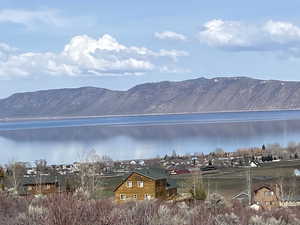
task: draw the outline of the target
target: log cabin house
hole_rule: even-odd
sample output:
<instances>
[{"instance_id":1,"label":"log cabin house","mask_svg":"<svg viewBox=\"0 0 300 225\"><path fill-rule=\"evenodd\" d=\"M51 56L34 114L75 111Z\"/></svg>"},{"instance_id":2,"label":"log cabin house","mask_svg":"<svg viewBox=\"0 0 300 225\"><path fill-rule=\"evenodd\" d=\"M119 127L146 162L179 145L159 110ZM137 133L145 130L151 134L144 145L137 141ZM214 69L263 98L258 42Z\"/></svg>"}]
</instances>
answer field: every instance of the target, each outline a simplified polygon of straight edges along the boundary
<instances>
[{"instance_id":1,"label":"log cabin house","mask_svg":"<svg viewBox=\"0 0 300 225\"><path fill-rule=\"evenodd\" d=\"M123 180L114 190L115 198L116 202L124 202L130 200L140 200L161 199L166 200L171 198L177 195L177 188L174 182L170 181L167 171L161 169L157 169L151 168L153 169L146 169L130 172Z\"/></svg>"},{"instance_id":2,"label":"log cabin house","mask_svg":"<svg viewBox=\"0 0 300 225\"><path fill-rule=\"evenodd\" d=\"M300 195L291 194L289 195L282 195L279 185L275 185L268 186L270 185L264 185L258 186L252 190L252 198L251 203L258 206L260 208L266 209L270 209L278 207L293 207L300 206ZM233 202L234 201L238 201L244 205L245 206L249 204L249 196L247 192L242 192L232 197Z\"/></svg>"},{"instance_id":3,"label":"log cabin house","mask_svg":"<svg viewBox=\"0 0 300 225\"><path fill-rule=\"evenodd\" d=\"M273 208L281 206L280 205L280 198L279 189L276 185L271 187L272 186L265 185L261 185L263 186L259 186L253 190L253 201L252 203L256 204L264 209L269 209Z\"/></svg>"},{"instance_id":4,"label":"log cabin house","mask_svg":"<svg viewBox=\"0 0 300 225\"><path fill-rule=\"evenodd\" d=\"M20 185L18 192L21 195L36 195L40 194L44 195L56 193L66 192L70 192L74 190L74 185L70 182L71 178L66 176L55 175L48 175L44 176L30 176L24 177Z\"/></svg>"}]
</instances>

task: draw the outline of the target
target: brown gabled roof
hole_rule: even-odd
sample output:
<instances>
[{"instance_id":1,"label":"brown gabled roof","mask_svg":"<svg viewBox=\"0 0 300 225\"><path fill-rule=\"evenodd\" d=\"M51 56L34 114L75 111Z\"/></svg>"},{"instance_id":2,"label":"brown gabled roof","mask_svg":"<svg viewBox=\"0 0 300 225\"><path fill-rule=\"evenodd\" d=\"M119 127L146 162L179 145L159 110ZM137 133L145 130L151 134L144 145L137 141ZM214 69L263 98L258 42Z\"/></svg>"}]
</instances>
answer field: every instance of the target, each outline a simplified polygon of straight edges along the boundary
<instances>
[{"instance_id":1,"label":"brown gabled roof","mask_svg":"<svg viewBox=\"0 0 300 225\"><path fill-rule=\"evenodd\" d=\"M263 188L266 188L272 191L276 191L274 190L273 189L270 185L262 184L264 185L259 185L254 188L253 191L253 192L257 192L259 190Z\"/></svg>"},{"instance_id":2,"label":"brown gabled roof","mask_svg":"<svg viewBox=\"0 0 300 225\"><path fill-rule=\"evenodd\" d=\"M280 198L280 193L276 192L278 191L276 186L278 185L276 184L271 185L263 184L261 185L259 185L254 188L253 187L252 194L255 194L259 189L264 188L269 189L267 190L273 191L278 201ZM278 195L279 193L279 197Z\"/></svg>"}]
</instances>

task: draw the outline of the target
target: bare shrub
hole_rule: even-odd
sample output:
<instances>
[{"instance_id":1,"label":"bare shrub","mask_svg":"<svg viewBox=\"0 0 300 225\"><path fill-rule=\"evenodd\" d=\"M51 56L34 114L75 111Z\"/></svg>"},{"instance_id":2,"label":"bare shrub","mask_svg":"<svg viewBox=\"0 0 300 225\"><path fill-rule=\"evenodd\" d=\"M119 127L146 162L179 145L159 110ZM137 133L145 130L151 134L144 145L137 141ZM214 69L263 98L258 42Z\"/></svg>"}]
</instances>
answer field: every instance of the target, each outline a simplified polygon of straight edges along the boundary
<instances>
[{"instance_id":1,"label":"bare shrub","mask_svg":"<svg viewBox=\"0 0 300 225\"><path fill-rule=\"evenodd\" d=\"M240 225L240 221L238 216L237 216L233 213L227 214L227 213L223 215L221 214L216 216L215 220L215 224L218 225Z\"/></svg>"},{"instance_id":2,"label":"bare shrub","mask_svg":"<svg viewBox=\"0 0 300 225\"><path fill-rule=\"evenodd\" d=\"M195 201L184 203L171 203L156 201L129 202L121 204L117 204L109 200L95 200L76 195L66 194L58 194L36 199L4 195L0 195L0 225L300 225L300 207L290 208L281 208L270 210L255 211L236 203L230 207L226 206L221 195L210 196L210 202L206 203L202 201Z\"/></svg>"},{"instance_id":3,"label":"bare shrub","mask_svg":"<svg viewBox=\"0 0 300 225\"><path fill-rule=\"evenodd\" d=\"M217 193L212 193L209 197L208 204L208 208L212 209L214 212L218 212L223 209L225 208L226 204L225 205L225 200L223 196Z\"/></svg>"}]
</instances>

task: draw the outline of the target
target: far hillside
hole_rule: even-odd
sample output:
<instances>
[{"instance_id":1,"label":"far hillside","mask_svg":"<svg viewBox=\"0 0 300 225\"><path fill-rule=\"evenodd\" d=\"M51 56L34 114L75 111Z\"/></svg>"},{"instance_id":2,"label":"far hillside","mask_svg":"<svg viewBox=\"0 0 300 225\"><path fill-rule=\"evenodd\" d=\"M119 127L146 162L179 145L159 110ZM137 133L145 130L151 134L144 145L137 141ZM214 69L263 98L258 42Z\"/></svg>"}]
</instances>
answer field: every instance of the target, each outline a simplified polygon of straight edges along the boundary
<instances>
[{"instance_id":1,"label":"far hillside","mask_svg":"<svg viewBox=\"0 0 300 225\"><path fill-rule=\"evenodd\" d=\"M171 82L147 83L136 86L126 91L114 91L106 89L93 87L86 87L71 89L59 89L15 94L5 99L0 100L0 118L18 118L41 117L68 116L84 116L117 115L137 114L168 113L216 112L223 111L260 110L300 109L300 82L292 82L272 80L261 80L244 77L226 77L209 79L203 78L178 82Z\"/></svg>"}]
</instances>

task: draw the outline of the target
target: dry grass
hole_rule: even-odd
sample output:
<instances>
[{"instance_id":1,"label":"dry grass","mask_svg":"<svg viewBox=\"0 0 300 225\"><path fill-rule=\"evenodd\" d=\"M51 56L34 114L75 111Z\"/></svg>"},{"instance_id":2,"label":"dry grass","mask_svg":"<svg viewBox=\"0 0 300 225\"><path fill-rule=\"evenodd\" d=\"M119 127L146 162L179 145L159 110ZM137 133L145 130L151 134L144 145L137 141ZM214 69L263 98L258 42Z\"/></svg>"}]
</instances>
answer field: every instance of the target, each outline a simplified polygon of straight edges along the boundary
<instances>
[{"instance_id":1,"label":"dry grass","mask_svg":"<svg viewBox=\"0 0 300 225\"><path fill-rule=\"evenodd\" d=\"M118 205L108 200L93 200L87 199L83 196L63 195L55 195L37 199L24 198L0 195L0 224L3 225L249 225L261 225L265 224L272 225L300 225L300 208L286 209L279 209L271 211L253 211L238 204L228 207L222 203L217 199L207 203L200 201L193 202L189 204L182 203L167 203L156 201L131 202Z\"/></svg>"}]
</instances>

